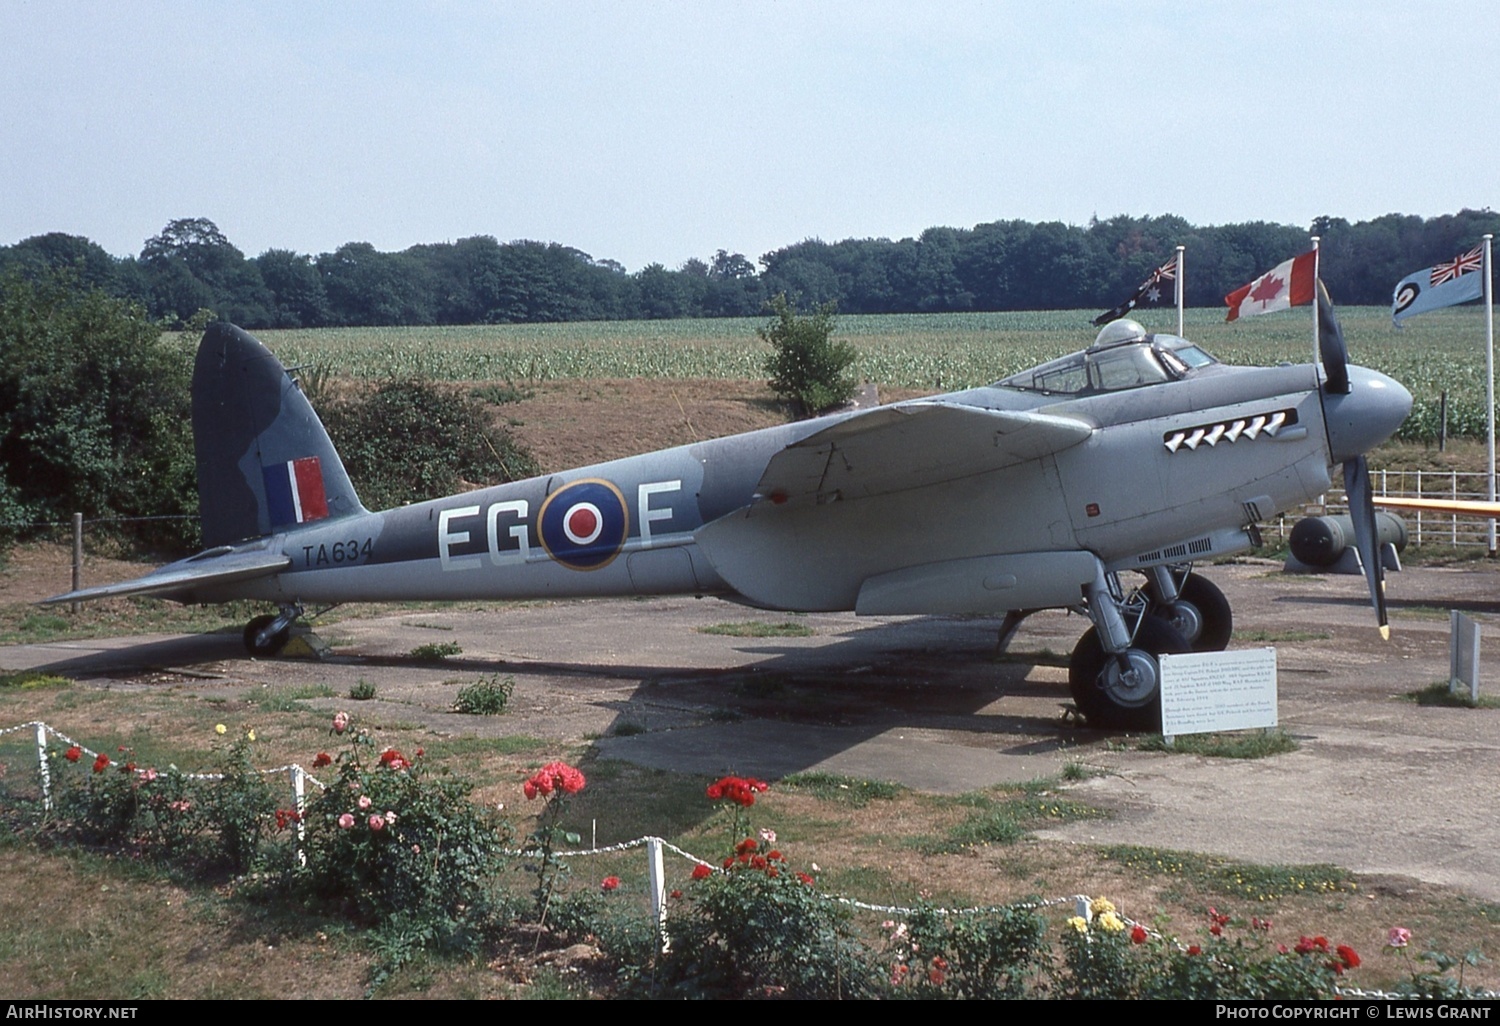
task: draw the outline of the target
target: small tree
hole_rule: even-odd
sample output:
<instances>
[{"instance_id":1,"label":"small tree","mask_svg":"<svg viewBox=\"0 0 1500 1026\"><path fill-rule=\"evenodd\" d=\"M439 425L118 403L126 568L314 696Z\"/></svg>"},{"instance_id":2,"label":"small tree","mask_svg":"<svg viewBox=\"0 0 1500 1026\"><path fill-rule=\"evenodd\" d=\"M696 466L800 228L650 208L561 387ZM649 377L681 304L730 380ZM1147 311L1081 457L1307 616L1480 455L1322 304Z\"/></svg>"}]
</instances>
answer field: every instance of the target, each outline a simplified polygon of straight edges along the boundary
<instances>
[{"instance_id":1,"label":"small tree","mask_svg":"<svg viewBox=\"0 0 1500 1026\"><path fill-rule=\"evenodd\" d=\"M856 381L847 372L857 356L853 346L846 342L833 342L829 337L834 325L834 303L824 304L807 317L798 317L795 305L780 293L766 304L773 319L756 333L773 348L764 366L771 379L768 384L778 396L793 406L798 416L814 415L849 399L855 393Z\"/></svg>"}]
</instances>

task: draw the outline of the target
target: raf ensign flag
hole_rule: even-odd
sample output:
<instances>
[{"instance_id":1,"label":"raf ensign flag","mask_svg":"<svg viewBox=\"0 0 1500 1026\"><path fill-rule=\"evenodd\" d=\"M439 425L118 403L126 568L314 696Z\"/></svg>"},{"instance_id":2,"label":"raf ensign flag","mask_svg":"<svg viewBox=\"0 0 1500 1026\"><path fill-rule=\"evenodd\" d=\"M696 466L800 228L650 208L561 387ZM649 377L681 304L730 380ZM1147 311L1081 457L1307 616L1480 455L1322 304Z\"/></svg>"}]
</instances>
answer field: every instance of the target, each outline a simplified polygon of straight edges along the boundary
<instances>
[{"instance_id":1,"label":"raf ensign flag","mask_svg":"<svg viewBox=\"0 0 1500 1026\"><path fill-rule=\"evenodd\" d=\"M1398 328L1407 317L1432 310L1480 298L1482 294L1481 247L1477 246L1453 260L1414 273L1401 280L1394 288L1392 318Z\"/></svg>"}]
</instances>

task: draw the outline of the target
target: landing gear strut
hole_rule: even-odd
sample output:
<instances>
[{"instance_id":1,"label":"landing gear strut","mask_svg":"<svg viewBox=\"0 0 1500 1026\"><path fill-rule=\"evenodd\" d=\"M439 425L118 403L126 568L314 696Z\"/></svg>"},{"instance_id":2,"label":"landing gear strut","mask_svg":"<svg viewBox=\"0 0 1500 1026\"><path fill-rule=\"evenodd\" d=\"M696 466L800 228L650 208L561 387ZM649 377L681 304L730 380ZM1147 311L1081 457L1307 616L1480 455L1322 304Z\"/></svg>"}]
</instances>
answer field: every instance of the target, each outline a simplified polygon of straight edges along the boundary
<instances>
[{"instance_id":1,"label":"landing gear strut","mask_svg":"<svg viewBox=\"0 0 1500 1026\"><path fill-rule=\"evenodd\" d=\"M1221 590L1209 580L1191 572L1191 567L1162 567L1153 568L1147 572L1148 581L1144 590L1151 604L1150 611L1170 624L1185 638L1193 652L1224 651L1234 630L1232 612L1228 601Z\"/></svg>"},{"instance_id":2,"label":"landing gear strut","mask_svg":"<svg viewBox=\"0 0 1500 1026\"><path fill-rule=\"evenodd\" d=\"M281 605L279 614L273 615L267 614L253 618L244 629L243 638L247 651L252 657L267 658L280 654L289 639L291 626L303 613L301 605Z\"/></svg>"},{"instance_id":3,"label":"landing gear strut","mask_svg":"<svg viewBox=\"0 0 1500 1026\"><path fill-rule=\"evenodd\" d=\"M1188 644L1166 621L1148 615L1141 622L1130 647L1117 655L1105 651L1096 628L1090 628L1082 637L1072 653L1069 672L1070 688L1076 705L1091 726L1130 730L1152 730L1160 728L1160 673L1158 655L1188 652Z\"/></svg>"},{"instance_id":4,"label":"landing gear strut","mask_svg":"<svg viewBox=\"0 0 1500 1026\"><path fill-rule=\"evenodd\" d=\"M1082 636L1071 656L1069 674L1070 689L1078 709L1093 727L1135 730L1157 729L1160 725L1160 655L1189 652L1189 643L1171 623L1153 614L1147 595L1137 589L1125 594L1115 573L1106 572L1101 562L1094 582L1085 589L1086 599L1083 609L1095 624Z\"/></svg>"}]
</instances>

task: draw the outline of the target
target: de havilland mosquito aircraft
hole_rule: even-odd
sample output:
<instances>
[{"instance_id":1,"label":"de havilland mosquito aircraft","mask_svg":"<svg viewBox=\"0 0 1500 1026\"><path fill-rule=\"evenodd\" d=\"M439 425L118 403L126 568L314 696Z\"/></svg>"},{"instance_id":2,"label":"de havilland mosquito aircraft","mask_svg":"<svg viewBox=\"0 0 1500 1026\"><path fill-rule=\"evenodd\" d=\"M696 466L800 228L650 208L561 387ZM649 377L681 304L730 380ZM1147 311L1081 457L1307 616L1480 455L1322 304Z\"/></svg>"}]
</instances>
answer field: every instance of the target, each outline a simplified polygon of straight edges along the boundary
<instances>
[{"instance_id":1,"label":"de havilland mosquito aircraft","mask_svg":"<svg viewBox=\"0 0 1500 1026\"><path fill-rule=\"evenodd\" d=\"M1343 464L1367 567L1382 629L1385 621L1365 453L1394 433L1412 406L1408 390L1384 374L1349 364L1340 333L1324 331L1321 364L1227 367L1181 336L1149 334L1134 321L1115 321L1091 347L986 386L764 429L377 512L364 509L323 426L288 370L252 335L222 322L207 328L196 358L191 401L205 551L136 580L58 595L49 604L145 593L194 604L253 598L278 603L280 613L256 618L244 631L251 654L275 654L306 607L355 601L512 599L683 593L718 596L766 609L891 614L1006 614L1009 631L1032 610L1068 607L1093 621L1071 656L1070 682L1078 706L1093 725L1141 728L1159 723L1158 654L1224 648L1231 633L1231 610L1220 589L1191 571L1191 563L1245 550L1259 541L1255 524L1326 491L1333 465ZM1138 588L1121 582L1127 570L1145 576Z\"/></svg>"}]
</instances>

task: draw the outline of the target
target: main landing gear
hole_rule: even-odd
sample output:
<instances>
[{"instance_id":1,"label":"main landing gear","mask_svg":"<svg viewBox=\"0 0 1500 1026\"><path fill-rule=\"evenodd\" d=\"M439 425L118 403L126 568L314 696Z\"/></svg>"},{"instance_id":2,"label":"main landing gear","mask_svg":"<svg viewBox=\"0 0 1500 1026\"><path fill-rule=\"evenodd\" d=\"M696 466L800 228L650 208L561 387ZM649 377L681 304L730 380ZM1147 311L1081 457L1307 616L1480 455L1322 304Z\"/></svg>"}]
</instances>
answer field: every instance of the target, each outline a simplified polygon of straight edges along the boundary
<instances>
[{"instance_id":1,"label":"main landing gear","mask_svg":"<svg viewBox=\"0 0 1500 1026\"><path fill-rule=\"evenodd\" d=\"M268 614L255 617L246 626L243 633L244 646L251 657L266 658L279 654L287 644L292 626L303 613L303 607L295 604L281 604L279 613L275 615Z\"/></svg>"},{"instance_id":2,"label":"main landing gear","mask_svg":"<svg viewBox=\"0 0 1500 1026\"><path fill-rule=\"evenodd\" d=\"M1087 588L1084 610L1094 623L1078 642L1070 660L1069 683L1076 704L1091 726L1131 730L1160 729L1160 655L1223 650L1233 629L1229 602L1213 583L1190 574L1190 567L1159 567L1148 570L1146 587L1125 594L1115 573L1106 573L1101 566L1095 582Z\"/></svg>"}]
</instances>

